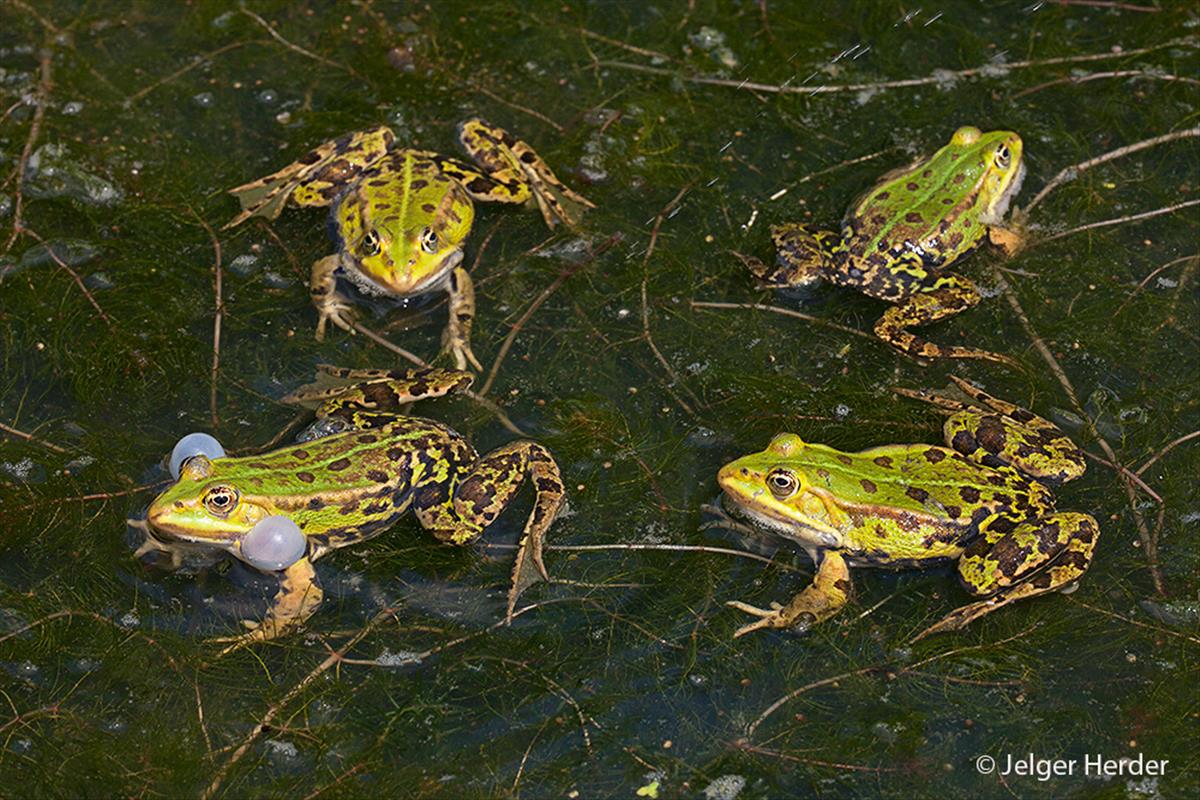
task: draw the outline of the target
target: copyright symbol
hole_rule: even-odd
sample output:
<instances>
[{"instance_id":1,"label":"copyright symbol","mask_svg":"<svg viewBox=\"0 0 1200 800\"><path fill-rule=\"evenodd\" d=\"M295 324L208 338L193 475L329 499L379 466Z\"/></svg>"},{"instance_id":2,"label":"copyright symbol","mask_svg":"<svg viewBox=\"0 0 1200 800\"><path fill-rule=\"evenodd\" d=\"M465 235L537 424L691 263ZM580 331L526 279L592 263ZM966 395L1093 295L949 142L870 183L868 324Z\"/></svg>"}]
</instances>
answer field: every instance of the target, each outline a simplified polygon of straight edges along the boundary
<instances>
[{"instance_id":1,"label":"copyright symbol","mask_svg":"<svg viewBox=\"0 0 1200 800\"><path fill-rule=\"evenodd\" d=\"M975 765L977 772L984 775L993 773L996 767L995 760L992 756L986 755L981 755L976 758Z\"/></svg>"}]
</instances>

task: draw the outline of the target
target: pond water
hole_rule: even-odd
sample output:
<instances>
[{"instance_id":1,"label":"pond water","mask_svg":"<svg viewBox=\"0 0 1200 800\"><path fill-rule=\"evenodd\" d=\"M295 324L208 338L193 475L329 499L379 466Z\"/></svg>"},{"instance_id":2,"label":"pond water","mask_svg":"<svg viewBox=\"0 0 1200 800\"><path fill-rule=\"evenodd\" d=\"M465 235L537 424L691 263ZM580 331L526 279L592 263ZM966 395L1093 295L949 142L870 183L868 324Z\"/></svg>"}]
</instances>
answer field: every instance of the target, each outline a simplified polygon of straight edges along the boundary
<instances>
[{"instance_id":1,"label":"pond water","mask_svg":"<svg viewBox=\"0 0 1200 800\"><path fill-rule=\"evenodd\" d=\"M1 795L547 797L1193 797L1200 794L1197 670L1200 665L1200 556L1198 322L1198 12L1191 2L549 2L108 4L12 0L0 8L0 769ZM225 190L277 169L317 144L349 131L387 124L402 142L460 157L455 126L475 114L517 133L596 206L577 228L548 231L534 210L482 204L465 250L479 299L473 341L490 401L559 460L570 503L548 535L549 582L527 589L511 626L501 625L514 549L530 500L523 497L474 547L442 547L410 517L379 537L317 563L326 601L301 633L219 657L212 641L263 615L278 582L232 561L172 572L133 556L141 537L130 526L168 479L164 460L180 435L205 429L237 452L265 444L294 418L279 398L312 378L318 364L397 368L407 362L365 336L334 331L321 343L306 285L310 263L331 252L323 211L297 210L223 231L238 207ZM1076 592L1019 602L954 633L911 639L968 598L951 569L856 571L849 607L809 633L732 634L748 619L726 602L784 603L812 579L811 561L792 545L711 525L718 467L788 430L848 452L891 442L941 442L939 414L891 390L944 387L955 374L1056 421L1089 453L1087 475L1056 492L1060 509L1090 512L1102 527L1093 563ZM883 174L943 145L960 125L1019 132L1029 173L1015 205L1028 210L1028 247L1009 259L986 247L955 264L985 295L977 308L922 330L933 341L1008 353L1020 368L984 361L916 363L869 335L885 304L843 287L777 294L758 288L737 254L772 260L771 225L797 221L834 227L852 200ZM357 305L364 324L425 359L438 352L445 302ZM460 396L420 405L486 451L515 438L490 407ZM1095 757L1121 763L1120 774L1096 774Z\"/></svg>"}]
</instances>

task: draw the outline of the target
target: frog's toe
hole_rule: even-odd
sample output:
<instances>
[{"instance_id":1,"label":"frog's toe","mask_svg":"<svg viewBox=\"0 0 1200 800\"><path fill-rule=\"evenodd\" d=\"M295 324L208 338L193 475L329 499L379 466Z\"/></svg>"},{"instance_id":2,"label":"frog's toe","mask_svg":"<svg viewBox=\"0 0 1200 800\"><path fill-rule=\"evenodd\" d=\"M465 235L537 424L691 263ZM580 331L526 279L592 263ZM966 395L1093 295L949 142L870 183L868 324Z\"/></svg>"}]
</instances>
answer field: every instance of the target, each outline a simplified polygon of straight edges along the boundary
<instances>
[{"instance_id":1,"label":"frog's toe","mask_svg":"<svg viewBox=\"0 0 1200 800\"><path fill-rule=\"evenodd\" d=\"M911 639L910 643L918 641L928 636L936 634L959 630L975 620L985 615L997 607L995 603L986 600L964 606L953 611L941 620L926 629Z\"/></svg>"},{"instance_id":2,"label":"frog's toe","mask_svg":"<svg viewBox=\"0 0 1200 800\"><path fill-rule=\"evenodd\" d=\"M755 621L742 626L735 631L733 635L735 639L757 630L788 627L788 622L782 617L783 606L776 602L771 602L771 609L764 609L738 601L727 601L727 606L760 618Z\"/></svg>"},{"instance_id":3,"label":"frog's toe","mask_svg":"<svg viewBox=\"0 0 1200 800\"><path fill-rule=\"evenodd\" d=\"M332 322L339 328L353 335L355 331L354 325L355 313L349 304L339 298L335 298L318 308L319 317L316 334L316 338L319 342L324 340L327 323Z\"/></svg>"}]
</instances>

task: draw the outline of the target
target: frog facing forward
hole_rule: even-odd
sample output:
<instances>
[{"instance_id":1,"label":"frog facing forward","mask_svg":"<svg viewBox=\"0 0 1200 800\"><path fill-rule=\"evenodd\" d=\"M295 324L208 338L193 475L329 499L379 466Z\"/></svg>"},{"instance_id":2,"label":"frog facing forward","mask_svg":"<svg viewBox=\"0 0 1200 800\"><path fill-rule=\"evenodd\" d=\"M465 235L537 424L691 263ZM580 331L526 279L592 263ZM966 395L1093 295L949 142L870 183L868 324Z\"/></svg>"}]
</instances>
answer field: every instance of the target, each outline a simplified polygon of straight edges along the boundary
<instances>
[{"instance_id":1,"label":"frog facing forward","mask_svg":"<svg viewBox=\"0 0 1200 800\"><path fill-rule=\"evenodd\" d=\"M355 331L349 297L337 291L337 275L344 275L365 294L408 298L444 290L449 296L449 319L443 335L443 347L459 370L480 366L469 345L475 306L472 278L462 265L464 244L474 221L474 201L520 204L535 200L549 228L561 222L574 226L583 208L595 207L585 198L563 185L531 146L481 119L471 118L460 125L459 138L475 165L427 151L395 147L395 134L385 126L349 134L321 145L277 172L230 190L244 209L224 227L231 228L253 217L276 218L287 204L303 207L330 207L329 228L338 252L313 263L309 290L319 316L316 336L322 340L328 321L349 332Z\"/></svg>"},{"instance_id":2,"label":"frog facing forward","mask_svg":"<svg viewBox=\"0 0 1200 800\"><path fill-rule=\"evenodd\" d=\"M874 334L903 353L916 358L979 358L1014 364L1008 356L970 347L937 345L920 338L907 329L934 322L974 307L982 297L970 279L945 271L952 264L987 239L1011 253L1019 247L1019 235L1001 225L1011 201L1020 189L1025 172L1021 137L1010 131L981 132L977 127L959 127L950 141L931 157L887 174L848 209L838 233L792 223L771 228L778 260L770 266L752 258L743 258L753 274L765 285L773 288L802 288L824 281L851 288L893 304L874 325Z\"/></svg>"},{"instance_id":3,"label":"frog facing forward","mask_svg":"<svg viewBox=\"0 0 1200 800\"><path fill-rule=\"evenodd\" d=\"M735 601L729 605L759 618L736 631L738 637L766 627L805 630L835 615L849 601L851 566L917 569L955 562L962 585L980 600L957 609L916 637L959 628L1014 601L1056 591L1070 591L1089 566L1100 530L1095 519L1086 513L1055 511L1052 487L1081 476L1086 468L1082 451L1051 423L955 378L969 402L931 393L901 392L934 403L950 414L944 428L946 446L896 443L849 454L787 433L778 435L765 450L726 464L717 475L728 510L805 548L818 568L812 583L786 604L763 609Z\"/></svg>"}]
</instances>

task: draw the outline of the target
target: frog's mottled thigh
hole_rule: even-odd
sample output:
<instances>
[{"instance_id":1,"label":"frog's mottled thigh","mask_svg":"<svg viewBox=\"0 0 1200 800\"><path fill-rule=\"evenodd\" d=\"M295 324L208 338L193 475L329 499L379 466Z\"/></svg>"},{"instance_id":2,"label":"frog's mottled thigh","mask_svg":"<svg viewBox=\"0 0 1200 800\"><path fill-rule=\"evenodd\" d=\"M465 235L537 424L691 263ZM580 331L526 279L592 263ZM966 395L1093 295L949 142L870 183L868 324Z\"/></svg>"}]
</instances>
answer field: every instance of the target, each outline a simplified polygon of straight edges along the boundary
<instances>
[{"instance_id":1,"label":"frog's mottled thigh","mask_svg":"<svg viewBox=\"0 0 1200 800\"><path fill-rule=\"evenodd\" d=\"M310 281L310 296L319 316L315 338L320 342L324 339L327 322L331 321L340 328L354 334L353 322L354 314L349 300L336 289L336 271L340 263L340 255L331 255L313 262Z\"/></svg>"},{"instance_id":2,"label":"frog's mottled thigh","mask_svg":"<svg viewBox=\"0 0 1200 800\"><path fill-rule=\"evenodd\" d=\"M478 537L510 504L527 476L531 478L535 491L534 507L526 521L513 572L513 582L508 599L507 616L511 619L516 600L524 589L547 576L542 555L545 534L556 517L566 494L557 464L548 450L539 444L531 441L516 441L500 447L477 459L470 471L460 478L451 494L442 486L423 487L414 496L413 511L422 525L443 541L456 544L468 543Z\"/></svg>"},{"instance_id":3,"label":"frog's mottled thigh","mask_svg":"<svg viewBox=\"0 0 1200 800\"><path fill-rule=\"evenodd\" d=\"M459 181L473 198L485 202L523 203L532 198L536 201L548 226L552 228L560 221L570 225L576 224L580 216L578 207L595 208L592 203L562 183L537 153L525 142L517 139L505 130L476 117L462 122L459 132L460 140L466 150L483 171L450 159L439 159L439 165L444 172Z\"/></svg>"},{"instance_id":4,"label":"frog's mottled thigh","mask_svg":"<svg viewBox=\"0 0 1200 800\"><path fill-rule=\"evenodd\" d=\"M451 355L458 370L466 370L469 364L477 370L482 370L481 365L473 353L470 344L471 331L475 314L475 298L472 279L467 270L460 266L455 268L448 278L446 284L446 290L449 298L448 319L442 338L442 350Z\"/></svg>"},{"instance_id":5,"label":"frog's mottled thigh","mask_svg":"<svg viewBox=\"0 0 1200 800\"><path fill-rule=\"evenodd\" d=\"M964 380L951 376L960 389L979 404L982 408L964 407L947 420L944 427L945 439L949 446L977 463L992 467L1008 464L1029 476L1059 482L1074 480L1085 472L1086 464L1082 450L1051 422L1023 408L991 396Z\"/></svg>"},{"instance_id":6,"label":"frog's mottled thigh","mask_svg":"<svg viewBox=\"0 0 1200 800\"><path fill-rule=\"evenodd\" d=\"M776 252L775 264L768 265L754 258L745 257L741 258L755 278L767 286L775 288L803 288L811 286L822 280L833 267L832 248L839 240L838 234L825 230L814 230L800 224L791 223L771 227L771 233Z\"/></svg>"},{"instance_id":7,"label":"frog's mottled thigh","mask_svg":"<svg viewBox=\"0 0 1200 800\"><path fill-rule=\"evenodd\" d=\"M962 583L970 593L987 599L960 608L920 634L917 639L933 633L959 629L972 621L1014 601L1068 588L1085 573L1090 564L1099 533L1099 526L1091 515L1075 512L1058 512L1033 521L1018 524L1005 534L992 530L965 551L959 561L959 572Z\"/></svg>"},{"instance_id":8,"label":"frog's mottled thigh","mask_svg":"<svg viewBox=\"0 0 1200 800\"><path fill-rule=\"evenodd\" d=\"M287 633L292 629L304 623L319 607L323 598L323 592L316 580L315 571L309 558L300 559L282 572L280 588L265 618L260 622L244 621L244 625L251 628L250 632L237 636L213 638L217 642L229 642L228 646L221 651L220 655L224 655L249 644L271 640Z\"/></svg>"},{"instance_id":9,"label":"frog's mottled thigh","mask_svg":"<svg viewBox=\"0 0 1200 800\"><path fill-rule=\"evenodd\" d=\"M917 358L977 358L995 361L1016 367L1018 363L1008 356L983 350L958 346L938 345L924 340L909 331L910 327L928 324L962 312L976 305L981 298L975 286L967 279L953 275L945 275L938 279L931 288L910 294L888 310L875 324L874 331L877 336L908 355Z\"/></svg>"},{"instance_id":10,"label":"frog's mottled thigh","mask_svg":"<svg viewBox=\"0 0 1200 800\"><path fill-rule=\"evenodd\" d=\"M386 126L348 134L320 145L283 169L228 191L240 201L243 211L223 227L228 229L254 216L275 219L289 200L296 206L320 207L329 205L362 170L386 154L394 142L394 134Z\"/></svg>"},{"instance_id":11,"label":"frog's mottled thigh","mask_svg":"<svg viewBox=\"0 0 1200 800\"><path fill-rule=\"evenodd\" d=\"M824 553L812 584L799 593L785 606L773 602L770 610L731 600L726 605L759 617L757 621L743 626L734 633L734 639L762 628L793 629L801 633L835 615L847 603L851 587L849 565L842 554L831 550Z\"/></svg>"},{"instance_id":12,"label":"frog's mottled thigh","mask_svg":"<svg viewBox=\"0 0 1200 800\"><path fill-rule=\"evenodd\" d=\"M318 365L318 370L322 377L317 382L300 388L280 400L288 405L318 404L316 415L319 420L333 416L351 417L362 412L399 412L418 400L436 398L467 389L473 380L471 373L441 368L401 369L397 370L344 368L326 364ZM395 420L391 414L383 413L369 426L378 427ZM329 380L346 382L329 385Z\"/></svg>"}]
</instances>

